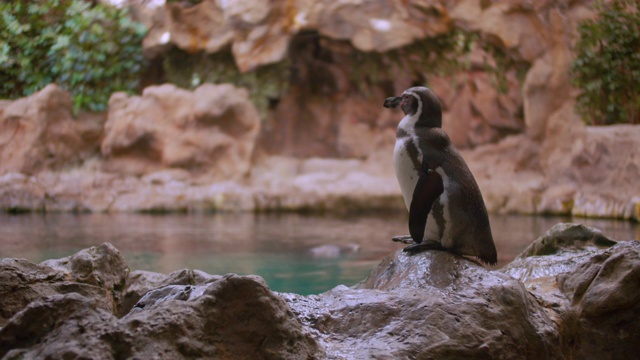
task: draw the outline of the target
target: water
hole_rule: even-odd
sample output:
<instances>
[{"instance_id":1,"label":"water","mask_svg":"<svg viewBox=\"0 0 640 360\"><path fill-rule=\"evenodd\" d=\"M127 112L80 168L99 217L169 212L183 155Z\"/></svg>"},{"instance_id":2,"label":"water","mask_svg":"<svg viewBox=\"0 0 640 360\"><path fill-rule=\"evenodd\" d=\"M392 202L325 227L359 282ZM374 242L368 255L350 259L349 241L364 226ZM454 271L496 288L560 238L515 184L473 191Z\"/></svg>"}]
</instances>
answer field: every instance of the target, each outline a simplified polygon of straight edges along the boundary
<instances>
[{"instance_id":1,"label":"water","mask_svg":"<svg viewBox=\"0 0 640 360\"><path fill-rule=\"evenodd\" d=\"M330 289L339 284L352 285L364 279L383 258L403 246L389 241L392 236L407 233L406 214L360 214L349 216L278 214L229 213L225 214L181 214L159 215L135 214L0 214L0 257L24 258L36 263L48 259L64 257L91 246L109 242L119 249L130 268L165 273L186 268L199 269L211 274L256 274L264 277L272 290L305 294L319 293ZM491 216L491 224L499 256L498 268L509 262L532 241L557 223L572 220L559 217ZM640 239L640 226L629 222L606 220L574 219L574 221L598 228L608 236L618 240Z\"/></svg>"}]
</instances>

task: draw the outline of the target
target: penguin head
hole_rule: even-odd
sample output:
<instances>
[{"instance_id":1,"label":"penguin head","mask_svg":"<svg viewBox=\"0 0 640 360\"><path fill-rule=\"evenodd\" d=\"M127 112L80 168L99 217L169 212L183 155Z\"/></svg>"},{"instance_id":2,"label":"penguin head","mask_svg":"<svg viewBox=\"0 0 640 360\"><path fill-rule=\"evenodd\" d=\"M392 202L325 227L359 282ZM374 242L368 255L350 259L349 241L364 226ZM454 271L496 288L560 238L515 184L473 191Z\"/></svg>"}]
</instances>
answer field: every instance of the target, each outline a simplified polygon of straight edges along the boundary
<instances>
[{"instance_id":1,"label":"penguin head","mask_svg":"<svg viewBox=\"0 0 640 360\"><path fill-rule=\"evenodd\" d=\"M401 96L395 97L390 97L385 100L383 106L387 108L395 108L399 106L406 115L416 118L416 126L433 127L441 127L442 112L440 102L434 92L430 88L418 86L410 88L404 91Z\"/></svg>"}]
</instances>

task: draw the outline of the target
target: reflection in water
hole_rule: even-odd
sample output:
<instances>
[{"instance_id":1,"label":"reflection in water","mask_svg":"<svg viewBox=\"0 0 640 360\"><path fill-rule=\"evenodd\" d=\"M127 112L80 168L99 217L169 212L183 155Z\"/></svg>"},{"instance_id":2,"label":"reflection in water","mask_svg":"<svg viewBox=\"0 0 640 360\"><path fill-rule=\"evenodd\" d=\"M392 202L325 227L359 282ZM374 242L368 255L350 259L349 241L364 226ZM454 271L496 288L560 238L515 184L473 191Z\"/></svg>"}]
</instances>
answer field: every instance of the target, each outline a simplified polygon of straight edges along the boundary
<instances>
[{"instance_id":1,"label":"reflection in water","mask_svg":"<svg viewBox=\"0 0 640 360\"><path fill-rule=\"evenodd\" d=\"M391 236L407 233L406 214L360 214L349 216L327 216L292 214L277 214L229 213L225 214L182 214L160 215L132 214L44 214L0 215L0 257L22 257L34 262L67 256L79 250L109 241L120 250L132 270L138 269L166 273L185 268L199 269L211 274L257 274L263 277L273 290L307 294L325 291L339 284L352 285L365 278L371 269L386 256L403 246L390 241ZM499 267L509 262L533 240L556 224L571 219L557 217L491 216L491 224L498 252ZM605 220L574 219L574 221L598 228L606 235L619 240L640 239L640 226L629 222Z\"/></svg>"}]
</instances>

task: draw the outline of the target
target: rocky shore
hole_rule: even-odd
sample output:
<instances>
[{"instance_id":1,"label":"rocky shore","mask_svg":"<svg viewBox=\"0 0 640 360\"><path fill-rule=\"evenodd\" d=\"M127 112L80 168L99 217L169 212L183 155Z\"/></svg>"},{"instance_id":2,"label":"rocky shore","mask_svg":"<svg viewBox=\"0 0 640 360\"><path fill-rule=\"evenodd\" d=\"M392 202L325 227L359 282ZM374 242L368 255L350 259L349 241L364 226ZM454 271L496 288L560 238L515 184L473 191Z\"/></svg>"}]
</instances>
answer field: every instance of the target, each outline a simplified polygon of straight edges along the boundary
<instances>
[{"instance_id":1,"label":"rocky shore","mask_svg":"<svg viewBox=\"0 0 640 360\"><path fill-rule=\"evenodd\" d=\"M305 296L272 292L262 278L256 276L212 275L196 270L184 269L167 275L142 271L130 271L117 249L107 243L81 251L69 257L35 264L22 259L0 259L0 357L4 359L35 358L84 358L101 359L124 358L242 358L325 359L381 358L514 358L541 359L588 358L592 359L633 358L640 349L636 340L640 334L637 284L640 280L640 243L636 241L612 241L598 230L575 224L558 224L532 243L518 258L501 270L488 270L472 260L436 250L409 257L400 251L389 255L360 283L352 287L341 285L322 294Z\"/></svg>"}]
</instances>

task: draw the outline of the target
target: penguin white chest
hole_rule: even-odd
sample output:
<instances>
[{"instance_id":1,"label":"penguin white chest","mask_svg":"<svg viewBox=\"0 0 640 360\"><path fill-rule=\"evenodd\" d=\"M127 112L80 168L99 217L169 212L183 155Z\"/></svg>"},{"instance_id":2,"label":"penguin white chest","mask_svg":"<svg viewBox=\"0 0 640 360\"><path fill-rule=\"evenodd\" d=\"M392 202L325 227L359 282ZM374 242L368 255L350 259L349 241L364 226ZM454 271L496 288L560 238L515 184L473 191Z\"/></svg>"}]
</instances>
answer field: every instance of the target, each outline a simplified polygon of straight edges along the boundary
<instances>
[{"instance_id":1,"label":"penguin white chest","mask_svg":"<svg viewBox=\"0 0 640 360\"><path fill-rule=\"evenodd\" d=\"M411 157L416 155L411 153L408 148L413 145L416 148L412 138L408 136L407 137L397 138L394 150L394 164L396 176L398 180L406 207L409 211L413 195L414 190L418 180L419 174L414 161ZM420 157L419 161L423 160Z\"/></svg>"}]
</instances>

